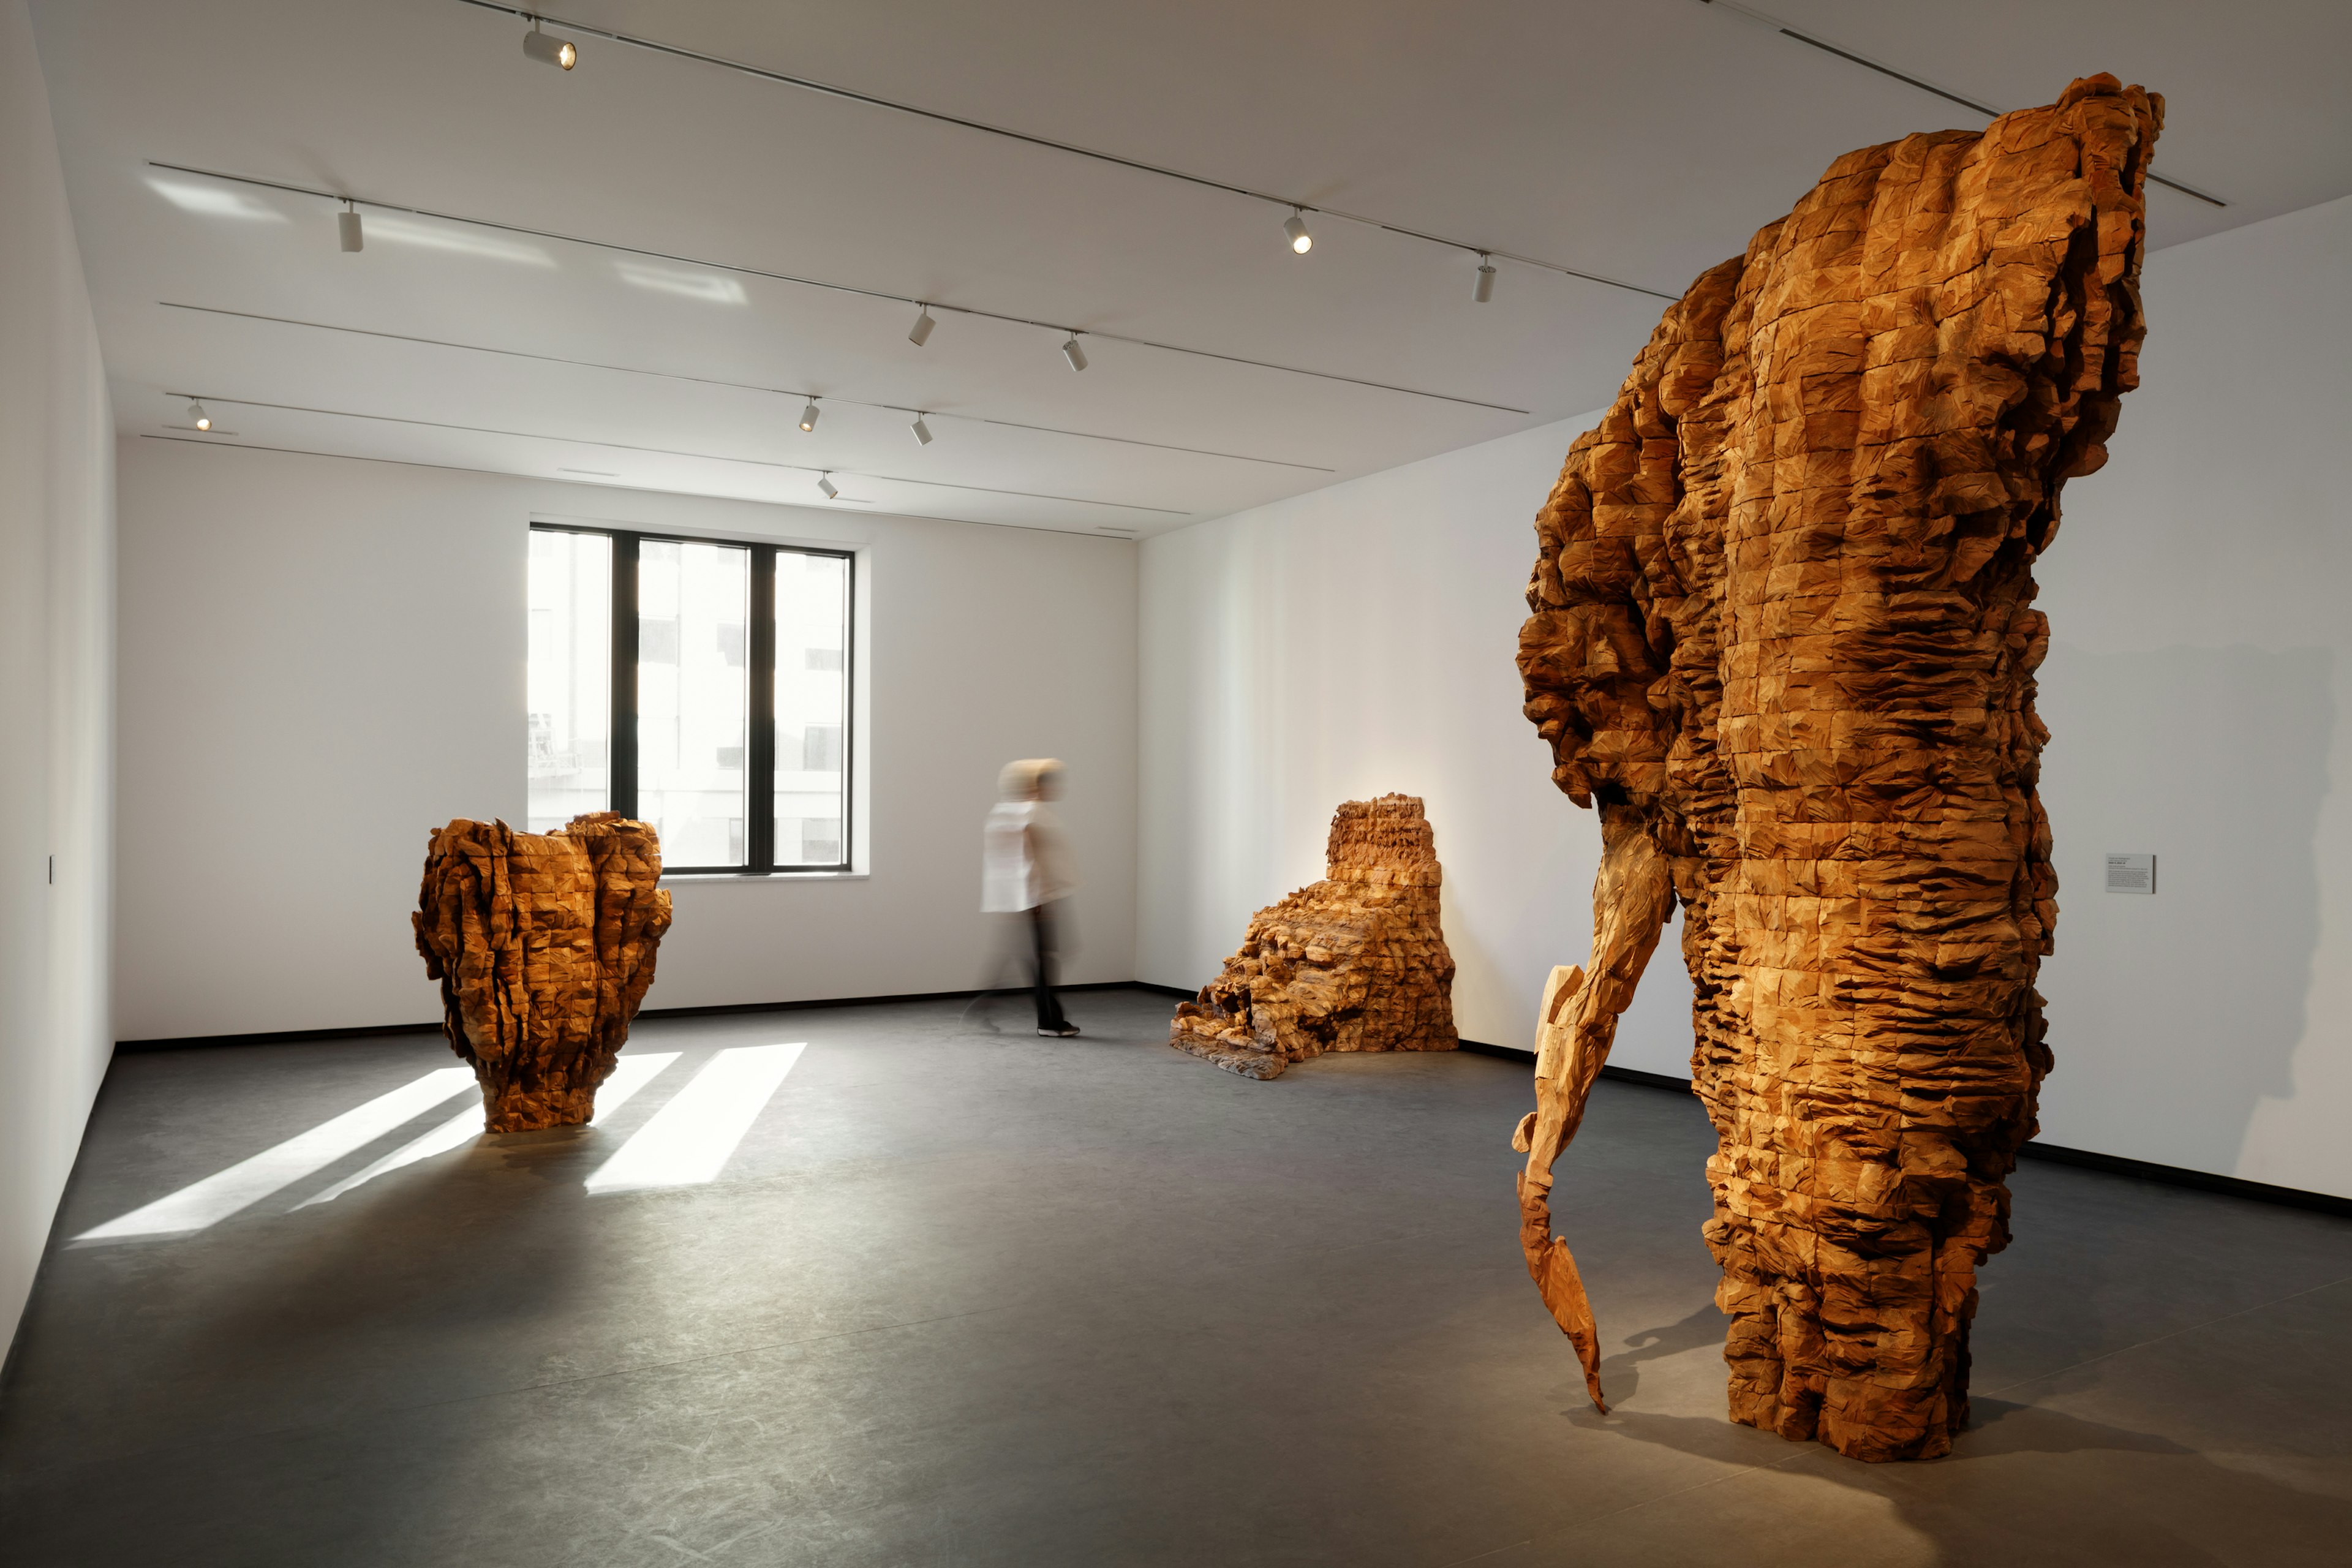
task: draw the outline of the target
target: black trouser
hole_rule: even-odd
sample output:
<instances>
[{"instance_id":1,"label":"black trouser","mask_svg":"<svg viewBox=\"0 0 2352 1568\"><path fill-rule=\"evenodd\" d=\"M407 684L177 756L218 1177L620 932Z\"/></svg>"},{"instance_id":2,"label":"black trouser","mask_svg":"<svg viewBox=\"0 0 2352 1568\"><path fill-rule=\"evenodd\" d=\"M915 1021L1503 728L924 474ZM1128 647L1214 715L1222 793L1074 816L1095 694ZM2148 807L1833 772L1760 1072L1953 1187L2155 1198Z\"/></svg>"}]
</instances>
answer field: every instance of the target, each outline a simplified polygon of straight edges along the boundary
<instances>
[{"instance_id":1,"label":"black trouser","mask_svg":"<svg viewBox=\"0 0 2352 1568\"><path fill-rule=\"evenodd\" d=\"M1057 1030L1069 1026L1054 989L1055 952L1053 904L1040 904L1027 910L1032 936L1034 988L1037 1028Z\"/></svg>"}]
</instances>

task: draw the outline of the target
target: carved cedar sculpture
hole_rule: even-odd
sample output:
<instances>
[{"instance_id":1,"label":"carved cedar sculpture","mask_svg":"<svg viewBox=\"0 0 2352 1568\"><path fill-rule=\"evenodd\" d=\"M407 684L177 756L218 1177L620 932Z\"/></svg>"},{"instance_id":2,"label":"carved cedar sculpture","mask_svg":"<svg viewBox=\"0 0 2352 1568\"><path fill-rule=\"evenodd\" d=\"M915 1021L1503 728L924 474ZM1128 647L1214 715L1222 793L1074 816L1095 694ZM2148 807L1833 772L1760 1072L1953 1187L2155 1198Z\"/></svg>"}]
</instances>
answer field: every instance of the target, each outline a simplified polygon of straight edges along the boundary
<instances>
[{"instance_id":1,"label":"carved cedar sculpture","mask_svg":"<svg viewBox=\"0 0 2352 1568\"><path fill-rule=\"evenodd\" d=\"M456 820L432 836L414 929L430 976L441 983L446 1039L479 1076L489 1132L585 1124L593 1115L595 1090L611 1071L655 972L656 947L671 922L670 897L657 887L661 861L656 832L644 823L601 812L581 816L552 835L518 833L502 824Z\"/></svg>"},{"instance_id":2,"label":"carved cedar sculpture","mask_svg":"<svg viewBox=\"0 0 2352 1568\"><path fill-rule=\"evenodd\" d=\"M1246 1077L1262 1079L1278 1077L1288 1064L1328 1051L1453 1050L1457 1045L1449 996L1454 968L1440 927L1440 869L1422 801L1391 795L1341 805L1333 817L1327 846L1327 877L1257 913L1221 975L1177 1009L1170 1044Z\"/></svg>"},{"instance_id":3,"label":"carved cedar sculpture","mask_svg":"<svg viewBox=\"0 0 2352 1568\"><path fill-rule=\"evenodd\" d=\"M2007 1241L2006 1176L2034 1126L2036 1089L2051 1063L2034 979L2055 919L2049 829L2035 792L2040 745L2032 677L2048 645L2030 567L2054 536L2062 481L2096 470L2137 370L2144 178L2163 102L2102 75L2074 83L2054 106L2002 115L1983 132L1921 134L1840 158L1811 194L1670 307L1601 426L1578 440L1544 510L1520 654L1528 716L1553 747L1558 786L1602 817L1592 973L1563 970L1549 986L1520 1200L1528 1265L1601 1402L1592 1319L1566 1245L1549 1235L1550 1175L1663 925L1679 900L1696 1005L1695 1085L1719 1135L1706 1242L1722 1268L1733 1419L1871 1460L1939 1456L1964 1420L1976 1268Z\"/></svg>"}]
</instances>

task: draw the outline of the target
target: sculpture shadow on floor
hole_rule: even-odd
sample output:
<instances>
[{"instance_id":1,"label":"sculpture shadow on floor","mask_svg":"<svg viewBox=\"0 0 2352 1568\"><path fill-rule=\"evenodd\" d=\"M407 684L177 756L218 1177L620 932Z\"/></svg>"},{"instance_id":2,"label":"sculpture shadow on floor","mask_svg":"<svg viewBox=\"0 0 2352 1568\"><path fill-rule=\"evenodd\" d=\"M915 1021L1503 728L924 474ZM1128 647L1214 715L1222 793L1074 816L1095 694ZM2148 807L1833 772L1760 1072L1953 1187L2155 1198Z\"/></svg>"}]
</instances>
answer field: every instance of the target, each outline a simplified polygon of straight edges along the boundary
<instances>
[{"instance_id":1,"label":"sculpture shadow on floor","mask_svg":"<svg viewBox=\"0 0 2352 1568\"><path fill-rule=\"evenodd\" d=\"M618 1372L659 1354L659 1279L643 1267L643 1243L667 1221L659 1210L587 1193L583 1182L617 1146L593 1125L481 1137L459 1149L394 1172L327 1204L238 1215L173 1258L157 1247L147 1261L180 1280L171 1311L137 1335L100 1324L75 1361L108 1360L106 1402L86 1424L92 1431L140 1433L139 1484L124 1488L118 1458L82 1454L10 1501L33 1540L106 1561L128 1560L170 1519L179 1562L325 1561L330 1543L365 1541L387 1562L448 1522L482 1460L472 1421L436 1416L435 1409ZM596 1328L614 1314L647 1326L626 1342ZM425 1447L386 1438L403 1429L436 1434Z\"/></svg>"},{"instance_id":2,"label":"sculpture shadow on floor","mask_svg":"<svg viewBox=\"0 0 2352 1568\"><path fill-rule=\"evenodd\" d=\"M208 1336L224 1349L268 1345L271 1364L309 1363L326 1377L373 1336L458 1326L478 1345L496 1331L530 1321L550 1304L580 1300L607 1277L601 1255L608 1238L581 1183L615 1146L593 1125L483 1136L456 1151L392 1173L325 1205L256 1218L253 1226L299 1227L299 1233L268 1237L271 1272L265 1291L246 1281L209 1321Z\"/></svg>"},{"instance_id":3,"label":"sculpture shadow on floor","mask_svg":"<svg viewBox=\"0 0 2352 1568\"><path fill-rule=\"evenodd\" d=\"M1666 1327L1635 1331L1623 1342L1627 1348L1601 1361L1601 1382L1613 1408L1639 1393L1641 1364L1723 1342L1728 1320L1710 1303L1698 1309L1684 1319ZM1579 1395L1579 1408L1591 1415L1591 1405Z\"/></svg>"},{"instance_id":4,"label":"sculpture shadow on floor","mask_svg":"<svg viewBox=\"0 0 2352 1568\"><path fill-rule=\"evenodd\" d=\"M1983 1563L2127 1563L2168 1568L2270 1561L2325 1561L2352 1536L2352 1500L2294 1486L2258 1470L2263 1456L2231 1452L2228 1463L2163 1436L2094 1421L2056 1408L1979 1395L1951 1455L1937 1460L1874 1465L1843 1458L1822 1445L1788 1442L1721 1417L1671 1415L1638 1408L1639 1365L1719 1342L1724 1319L1710 1305L1673 1324L1625 1336L1625 1349L1601 1363L1613 1409L1606 1418L1592 1411L1573 1378L1560 1384L1561 1416L1574 1425L1742 1468L1743 1473L1675 1497L1692 1532L1713 1531L1720 1519L1778 1516L1790 1503L1760 1504L1755 1488L1825 1481L1875 1499L1931 1552L1939 1568L1975 1568ZM1607 1534L1576 1537L1600 1561L1614 1561ZM1745 1495L1712 1496L1717 1487L1748 1489ZM1813 1528L1835 1533L1836 1521L1824 1518Z\"/></svg>"}]
</instances>

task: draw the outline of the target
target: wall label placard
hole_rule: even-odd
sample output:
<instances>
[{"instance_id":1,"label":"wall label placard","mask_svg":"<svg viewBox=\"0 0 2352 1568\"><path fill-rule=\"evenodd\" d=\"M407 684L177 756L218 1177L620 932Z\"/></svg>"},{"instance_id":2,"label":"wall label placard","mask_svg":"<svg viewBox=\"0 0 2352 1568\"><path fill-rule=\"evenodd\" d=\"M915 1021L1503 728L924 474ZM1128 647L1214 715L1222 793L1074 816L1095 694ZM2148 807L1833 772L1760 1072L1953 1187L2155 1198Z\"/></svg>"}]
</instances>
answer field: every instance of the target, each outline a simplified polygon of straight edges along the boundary
<instances>
[{"instance_id":1,"label":"wall label placard","mask_svg":"<svg viewBox=\"0 0 2352 1568\"><path fill-rule=\"evenodd\" d=\"M2105 858L2105 890L2110 893L2153 895L2156 889L2156 857L2152 854L2107 854Z\"/></svg>"}]
</instances>

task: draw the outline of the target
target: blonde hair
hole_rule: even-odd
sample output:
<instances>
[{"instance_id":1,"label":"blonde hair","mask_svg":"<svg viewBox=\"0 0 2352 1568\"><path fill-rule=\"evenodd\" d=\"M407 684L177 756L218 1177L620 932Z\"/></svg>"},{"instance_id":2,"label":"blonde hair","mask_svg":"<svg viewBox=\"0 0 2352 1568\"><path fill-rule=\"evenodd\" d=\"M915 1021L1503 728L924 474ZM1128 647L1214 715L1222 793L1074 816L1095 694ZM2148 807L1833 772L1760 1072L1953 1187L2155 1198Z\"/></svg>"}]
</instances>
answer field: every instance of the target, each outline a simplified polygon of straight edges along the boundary
<instances>
[{"instance_id":1,"label":"blonde hair","mask_svg":"<svg viewBox=\"0 0 2352 1568\"><path fill-rule=\"evenodd\" d=\"M1064 764L1057 759L1019 759L1007 763L1001 772L999 783L1000 797L1006 801L1024 801L1042 798L1048 784L1058 782L1064 771Z\"/></svg>"}]
</instances>

